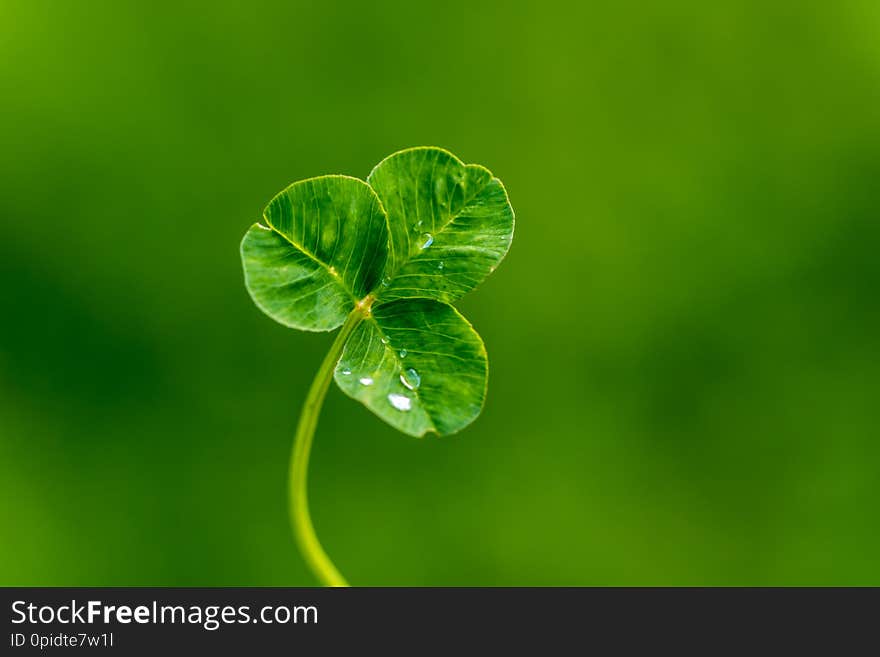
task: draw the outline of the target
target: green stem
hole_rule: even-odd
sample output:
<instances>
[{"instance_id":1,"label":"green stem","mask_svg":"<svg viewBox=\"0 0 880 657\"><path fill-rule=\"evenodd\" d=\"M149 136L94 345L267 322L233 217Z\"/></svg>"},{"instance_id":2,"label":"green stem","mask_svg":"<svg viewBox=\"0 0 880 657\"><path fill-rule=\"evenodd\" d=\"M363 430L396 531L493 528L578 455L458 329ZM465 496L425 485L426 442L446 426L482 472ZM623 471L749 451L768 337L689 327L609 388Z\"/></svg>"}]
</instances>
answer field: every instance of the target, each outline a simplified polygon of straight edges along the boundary
<instances>
[{"instance_id":1,"label":"green stem","mask_svg":"<svg viewBox=\"0 0 880 657\"><path fill-rule=\"evenodd\" d=\"M289 510L291 526L299 548L305 560L320 583L327 586L348 586L347 582L334 565L322 547L315 533L308 508L307 489L308 464L311 448L321 409L336 365L349 336L369 312L369 301L365 300L354 309L345 322L322 363L313 381L303 406L294 440L289 468Z\"/></svg>"}]
</instances>

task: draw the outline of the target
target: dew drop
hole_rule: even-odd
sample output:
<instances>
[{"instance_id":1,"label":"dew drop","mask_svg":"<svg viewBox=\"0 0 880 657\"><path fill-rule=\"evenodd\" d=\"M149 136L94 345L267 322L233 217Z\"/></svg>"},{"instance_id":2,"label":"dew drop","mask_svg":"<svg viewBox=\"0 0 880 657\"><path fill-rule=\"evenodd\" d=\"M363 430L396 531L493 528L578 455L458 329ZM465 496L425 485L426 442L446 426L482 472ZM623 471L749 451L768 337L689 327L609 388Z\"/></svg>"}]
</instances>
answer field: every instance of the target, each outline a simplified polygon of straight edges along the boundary
<instances>
[{"instance_id":1,"label":"dew drop","mask_svg":"<svg viewBox=\"0 0 880 657\"><path fill-rule=\"evenodd\" d=\"M428 248L432 244L434 240L433 236L429 233L424 233L421 235L422 243L419 248L424 249Z\"/></svg>"},{"instance_id":2,"label":"dew drop","mask_svg":"<svg viewBox=\"0 0 880 657\"><path fill-rule=\"evenodd\" d=\"M443 261L440 261L437 266L437 268L441 270L444 269L445 265Z\"/></svg>"},{"instance_id":3,"label":"dew drop","mask_svg":"<svg viewBox=\"0 0 880 657\"><path fill-rule=\"evenodd\" d=\"M399 352L399 354L400 358L404 358L406 357L408 352L407 351L406 349L401 349Z\"/></svg>"},{"instance_id":4,"label":"dew drop","mask_svg":"<svg viewBox=\"0 0 880 657\"><path fill-rule=\"evenodd\" d=\"M381 343L387 345L389 341L388 338L383 336L383 337L380 338Z\"/></svg>"},{"instance_id":5,"label":"dew drop","mask_svg":"<svg viewBox=\"0 0 880 657\"><path fill-rule=\"evenodd\" d=\"M373 384L374 380L370 377L363 377L359 379L360 383L365 386L369 386Z\"/></svg>"},{"instance_id":6,"label":"dew drop","mask_svg":"<svg viewBox=\"0 0 880 657\"><path fill-rule=\"evenodd\" d=\"M419 388L421 381L419 374L415 369L409 368L400 374L400 382L406 387L411 390L416 390Z\"/></svg>"},{"instance_id":7,"label":"dew drop","mask_svg":"<svg viewBox=\"0 0 880 657\"><path fill-rule=\"evenodd\" d=\"M341 374L346 375L350 375L351 373L351 369L347 367L340 370Z\"/></svg>"},{"instance_id":8,"label":"dew drop","mask_svg":"<svg viewBox=\"0 0 880 657\"><path fill-rule=\"evenodd\" d=\"M386 287L388 287L389 286L391 281L390 277L384 277L381 282L382 285Z\"/></svg>"},{"instance_id":9,"label":"dew drop","mask_svg":"<svg viewBox=\"0 0 880 657\"><path fill-rule=\"evenodd\" d=\"M397 409L401 411L408 411L411 409L412 401L409 397L391 392L388 396L389 402Z\"/></svg>"}]
</instances>

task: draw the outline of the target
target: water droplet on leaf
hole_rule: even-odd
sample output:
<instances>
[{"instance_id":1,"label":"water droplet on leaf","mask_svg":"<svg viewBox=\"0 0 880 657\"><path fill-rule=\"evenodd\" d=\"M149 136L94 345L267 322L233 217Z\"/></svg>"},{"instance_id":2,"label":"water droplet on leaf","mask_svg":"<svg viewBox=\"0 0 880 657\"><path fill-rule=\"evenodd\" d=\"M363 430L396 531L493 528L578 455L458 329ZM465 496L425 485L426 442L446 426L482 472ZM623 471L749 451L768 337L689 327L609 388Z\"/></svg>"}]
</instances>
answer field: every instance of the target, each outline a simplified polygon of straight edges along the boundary
<instances>
[{"instance_id":1,"label":"water droplet on leaf","mask_svg":"<svg viewBox=\"0 0 880 657\"><path fill-rule=\"evenodd\" d=\"M404 358L406 357L408 352L407 351L406 349L401 349L399 352L399 354L400 358Z\"/></svg>"},{"instance_id":2,"label":"water droplet on leaf","mask_svg":"<svg viewBox=\"0 0 880 657\"><path fill-rule=\"evenodd\" d=\"M416 390L419 388L421 381L419 374L415 369L409 368L400 374L401 383L410 390Z\"/></svg>"},{"instance_id":3,"label":"water droplet on leaf","mask_svg":"<svg viewBox=\"0 0 880 657\"><path fill-rule=\"evenodd\" d=\"M341 374L346 375L350 375L351 373L351 369L347 367L340 370Z\"/></svg>"},{"instance_id":4,"label":"water droplet on leaf","mask_svg":"<svg viewBox=\"0 0 880 657\"><path fill-rule=\"evenodd\" d=\"M445 266L443 261L440 261L437 266L437 268L441 270L444 269Z\"/></svg>"},{"instance_id":5,"label":"water droplet on leaf","mask_svg":"<svg viewBox=\"0 0 880 657\"><path fill-rule=\"evenodd\" d=\"M412 401L409 397L391 392L388 396L389 402L397 409L401 411L408 411L411 409Z\"/></svg>"},{"instance_id":6,"label":"water droplet on leaf","mask_svg":"<svg viewBox=\"0 0 880 657\"><path fill-rule=\"evenodd\" d=\"M432 244L434 240L433 236L429 233L424 233L421 235L422 243L419 248L424 249L428 248Z\"/></svg>"},{"instance_id":7,"label":"water droplet on leaf","mask_svg":"<svg viewBox=\"0 0 880 657\"><path fill-rule=\"evenodd\" d=\"M370 377L363 377L359 379L360 383L365 386L369 386L373 384L374 380Z\"/></svg>"}]
</instances>

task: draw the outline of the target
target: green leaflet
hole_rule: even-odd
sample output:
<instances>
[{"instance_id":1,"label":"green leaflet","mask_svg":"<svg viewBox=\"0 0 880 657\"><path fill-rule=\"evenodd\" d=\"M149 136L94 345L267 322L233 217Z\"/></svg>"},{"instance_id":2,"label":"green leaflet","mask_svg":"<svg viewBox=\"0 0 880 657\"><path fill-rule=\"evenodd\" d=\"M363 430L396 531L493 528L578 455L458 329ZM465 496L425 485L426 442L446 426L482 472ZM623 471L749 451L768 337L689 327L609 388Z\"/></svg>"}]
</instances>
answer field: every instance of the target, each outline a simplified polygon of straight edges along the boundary
<instances>
[{"instance_id":1,"label":"green leaflet","mask_svg":"<svg viewBox=\"0 0 880 657\"><path fill-rule=\"evenodd\" d=\"M383 288L378 295L383 300L418 297L434 298L448 302L454 301L475 287L492 272L508 251L513 234L514 215L502 183L485 168L478 165L465 165L449 152L436 148L415 148L394 153L376 166L367 179L380 198L388 216L389 240L389 256Z\"/></svg>"},{"instance_id":2,"label":"green leaflet","mask_svg":"<svg viewBox=\"0 0 880 657\"><path fill-rule=\"evenodd\" d=\"M324 176L294 183L271 200L262 215L266 225L255 224L247 231L241 246L246 286L258 307L275 320L293 328L314 331L328 331L340 326L359 300L365 297L380 282L387 254L387 232L385 215L373 190L364 181L344 176Z\"/></svg>"},{"instance_id":3,"label":"green leaflet","mask_svg":"<svg viewBox=\"0 0 880 657\"><path fill-rule=\"evenodd\" d=\"M317 331L333 330L354 312L364 317L347 341L333 375L340 388L397 429L416 437L432 431L443 436L460 430L479 416L485 396L488 364L485 349L479 335L449 303L478 285L506 255L513 235L514 215L502 183L481 165L465 165L450 153L439 148L416 148L394 153L374 168L367 182L344 176L324 176L295 183L271 200L263 214L265 226L256 223L246 234L241 247L247 289L258 306L273 319L293 328Z\"/></svg>"},{"instance_id":4,"label":"green leaflet","mask_svg":"<svg viewBox=\"0 0 880 657\"><path fill-rule=\"evenodd\" d=\"M475 419L480 412L485 395L488 363L485 349L481 339L468 322L450 305L428 299L402 299L374 306L371 315L360 324L348 341L335 371L335 380L342 390L365 405L385 421L407 434L421 436L430 431L445 435L459 430Z\"/></svg>"}]
</instances>

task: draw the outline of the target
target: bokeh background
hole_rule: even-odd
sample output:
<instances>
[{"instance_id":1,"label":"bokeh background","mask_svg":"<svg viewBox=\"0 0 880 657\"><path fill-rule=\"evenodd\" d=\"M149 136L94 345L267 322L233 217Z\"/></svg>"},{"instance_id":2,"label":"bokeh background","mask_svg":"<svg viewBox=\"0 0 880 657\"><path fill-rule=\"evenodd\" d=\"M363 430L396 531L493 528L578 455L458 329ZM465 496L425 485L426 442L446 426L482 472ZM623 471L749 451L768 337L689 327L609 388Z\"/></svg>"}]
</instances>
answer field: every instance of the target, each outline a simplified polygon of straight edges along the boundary
<instances>
[{"instance_id":1,"label":"bokeh background","mask_svg":"<svg viewBox=\"0 0 880 657\"><path fill-rule=\"evenodd\" d=\"M387 153L413 145L438 145L490 168L505 182L517 214L517 237L503 266L459 305L483 336L490 354L490 391L483 416L460 436L417 441L397 433L333 387L327 400L313 453L310 488L316 528L329 553L353 583L367 585L880 584L880 110L880 4L873 0L824 3L748 1L420 3L242 2L157 3L2 0L0 12L0 584L19 585L312 585L290 537L284 501L287 458L299 405L332 336L289 331L261 314L244 292L238 241L272 195L294 180L328 172L364 176Z\"/></svg>"}]
</instances>

